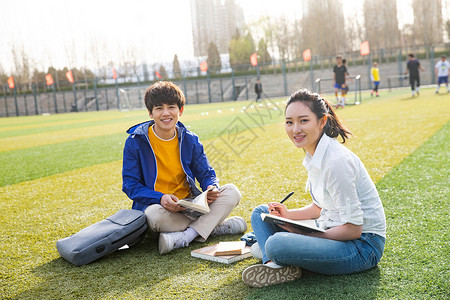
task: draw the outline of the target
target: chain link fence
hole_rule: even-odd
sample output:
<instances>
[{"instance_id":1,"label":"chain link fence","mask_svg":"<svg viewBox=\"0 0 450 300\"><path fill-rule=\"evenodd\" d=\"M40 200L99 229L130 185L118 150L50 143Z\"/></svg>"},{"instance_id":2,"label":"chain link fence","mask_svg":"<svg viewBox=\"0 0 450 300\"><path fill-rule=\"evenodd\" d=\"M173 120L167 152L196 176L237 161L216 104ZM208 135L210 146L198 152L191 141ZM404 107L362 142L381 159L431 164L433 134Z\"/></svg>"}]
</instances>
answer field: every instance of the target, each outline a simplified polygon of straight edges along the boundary
<instances>
[{"instance_id":1,"label":"chain link fence","mask_svg":"<svg viewBox=\"0 0 450 300\"><path fill-rule=\"evenodd\" d=\"M284 97L302 87L314 90L321 93L333 93L332 71L335 61L335 56L313 56L311 61L296 60L258 66L259 70L250 66L241 66L245 71L222 70L223 73L213 75L202 72L199 77L167 78L177 84L184 91L188 104L244 100L257 98L254 88L258 75L263 86L263 94L267 97ZM144 81L136 75L134 80L119 78L115 80L100 81L96 78L84 81L78 81L73 84L71 89L65 82L65 88L54 88L56 86L33 85L29 87L20 86L10 89L6 83L0 86L0 117L20 116L117 109L121 110L140 109L144 108L143 98L145 93L145 89L156 80ZM347 61L347 67L350 74L355 78L359 76L355 84L350 83L350 89L355 92L355 102L359 102L357 92L361 89L371 89L370 72L372 62L377 61L380 70L381 82L380 88L406 87L408 83L402 74L406 69L407 54L411 52L415 53L425 71L421 75L421 81L423 85L437 83L433 67L442 54L449 55L450 43L437 46L402 49L377 50L366 56L361 56L359 52L340 53ZM194 70L184 70L182 74L192 74Z\"/></svg>"}]
</instances>

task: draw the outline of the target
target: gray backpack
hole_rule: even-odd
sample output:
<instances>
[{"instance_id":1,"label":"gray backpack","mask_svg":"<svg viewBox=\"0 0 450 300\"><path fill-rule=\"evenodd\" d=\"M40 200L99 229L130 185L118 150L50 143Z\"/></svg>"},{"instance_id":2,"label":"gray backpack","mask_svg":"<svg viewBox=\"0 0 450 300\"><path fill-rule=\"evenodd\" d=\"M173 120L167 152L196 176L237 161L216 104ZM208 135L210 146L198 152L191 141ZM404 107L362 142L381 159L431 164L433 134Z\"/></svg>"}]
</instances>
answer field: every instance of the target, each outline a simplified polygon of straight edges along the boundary
<instances>
[{"instance_id":1,"label":"gray backpack","mask_svg":"<svg viewBox=\"0 0 450 300\"><path fill-rule=\"evenodd\" d=\"M145 214L141 211L130 209L123 209L108 218L85 228L71 236L58 240L56 244L58 253L65 259L77 266L88 264L126 245L130 246L138 242L144 237L147 226Z\"/></svg>"}]
</instances>

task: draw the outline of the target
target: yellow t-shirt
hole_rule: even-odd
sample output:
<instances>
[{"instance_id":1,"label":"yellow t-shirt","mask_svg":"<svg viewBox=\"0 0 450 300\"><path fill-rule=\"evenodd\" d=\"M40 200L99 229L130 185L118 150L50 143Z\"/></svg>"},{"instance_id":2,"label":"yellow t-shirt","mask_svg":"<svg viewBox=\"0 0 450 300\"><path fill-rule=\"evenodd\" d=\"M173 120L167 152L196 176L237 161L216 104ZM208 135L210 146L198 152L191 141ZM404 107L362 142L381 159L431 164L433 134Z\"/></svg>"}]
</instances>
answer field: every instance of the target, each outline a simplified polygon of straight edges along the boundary
<instances>
[{"instance_id":1,"label":"yellow t-shirt","mask_svg":"<svg viewBox=\"0 0 450 300\"><path fill-rule=\"evenodd\" d=\"M173 138L169 140L162 139L156 135L153 129L152 125L148 131L149 140L156 158L157 168L157 176L155 186L155 190L166 194L174 194L179 200L187 197L192 193L186 179L186 175L182 167L180 157L179 143L177 138L177 134L176 130Z\"/></svg>"},{"instance_id":2,"label":"yellow t-shirt","mask_svg":"<svg viewBox=\"0 0 450 300\"><path fill-rule=\"evenodd\" d=\"M371 74L373 77L373 81L380 81L379 70L378 68L372 67L371 70Z\"/></svg>"}]
</instances>

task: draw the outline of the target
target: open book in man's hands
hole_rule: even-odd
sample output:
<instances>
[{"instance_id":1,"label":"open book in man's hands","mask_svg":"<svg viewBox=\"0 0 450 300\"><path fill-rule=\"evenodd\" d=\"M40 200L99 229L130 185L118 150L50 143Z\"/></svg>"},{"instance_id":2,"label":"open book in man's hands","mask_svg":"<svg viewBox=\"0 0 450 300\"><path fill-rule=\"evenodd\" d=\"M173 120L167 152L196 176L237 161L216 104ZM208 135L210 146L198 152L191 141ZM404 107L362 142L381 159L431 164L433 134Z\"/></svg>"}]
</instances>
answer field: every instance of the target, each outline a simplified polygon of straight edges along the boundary
<instances>
[{"instance_id":1,"label":"open book in man's hands","mask_svg":"<svg viewBox=\"0 0 450 300\"><path fill-rule=\"evenodd\" d=\"M207 193L215 188L212 185L211 187L193 199L184 199L178 200L177 204L183 207L199 212L203 214L206 214L210 212L210 209L207 200Z\"/></svg>"},{"instance_id":2,"label":"open book in man's hands","mask_svg":"<svg viewBox=\"0 0 450 300\"><path fill-rule=\"evenodd\" d=\"M325 232L325 230L319 227L314 219L306 220L293 220L278 216L262 213L261 216L262 220L266 222L278 225L284 225L289 224L293 226L294 227L298 228L307 232Z\"/></svg>"}]
</instances>

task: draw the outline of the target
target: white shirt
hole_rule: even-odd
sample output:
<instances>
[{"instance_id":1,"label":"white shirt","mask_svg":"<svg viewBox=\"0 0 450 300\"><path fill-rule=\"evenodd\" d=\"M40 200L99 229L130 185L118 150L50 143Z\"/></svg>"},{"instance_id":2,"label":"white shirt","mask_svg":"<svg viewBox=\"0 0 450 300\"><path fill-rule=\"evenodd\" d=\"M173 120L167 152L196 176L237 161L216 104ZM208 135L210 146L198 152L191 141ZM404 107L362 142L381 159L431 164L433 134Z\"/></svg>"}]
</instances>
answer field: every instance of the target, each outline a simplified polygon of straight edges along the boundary
<instances>
[{"instance_id":1,"label":"white shirt","mask_svg":"<svg viewBox=\"0 0 450 300\"><path fill-rule=\"evenodd\" d=\"M436 63L435 68L438 69L438 77L448 76L449 74L450 64L447 60L443 61L441 60Z\"/></svg>"},{"instance_id":2,"label":"white shirt","mask_svg":"<svg viewBox=\"0 0 450 300\"><path fill-rule=\"evenodd\" d=\"M349 223L362 226L362 233L375 233L386 238L386 224L384 210L376 188L362 162L357 156L335 139L331 138L324 134L320 140L313 156L307 153L303 163L308 172L308 186L314 203L321 208L321 217L317 220L320 227L326 229Z\"/></svg>"}]
</instances>

